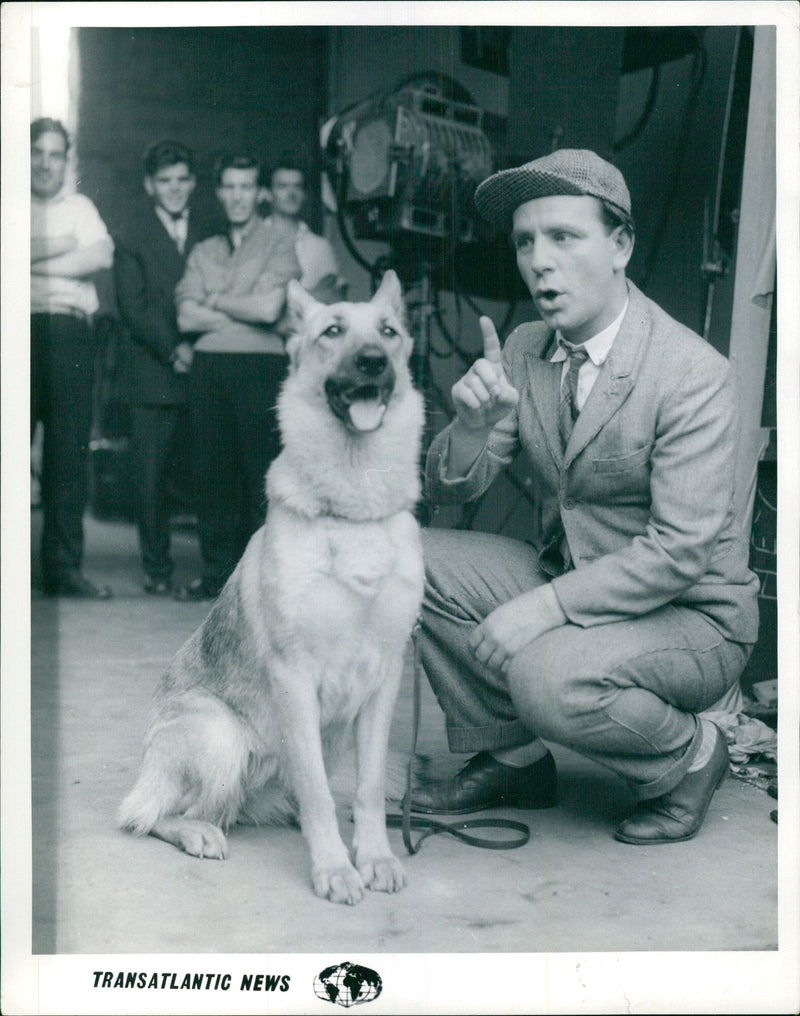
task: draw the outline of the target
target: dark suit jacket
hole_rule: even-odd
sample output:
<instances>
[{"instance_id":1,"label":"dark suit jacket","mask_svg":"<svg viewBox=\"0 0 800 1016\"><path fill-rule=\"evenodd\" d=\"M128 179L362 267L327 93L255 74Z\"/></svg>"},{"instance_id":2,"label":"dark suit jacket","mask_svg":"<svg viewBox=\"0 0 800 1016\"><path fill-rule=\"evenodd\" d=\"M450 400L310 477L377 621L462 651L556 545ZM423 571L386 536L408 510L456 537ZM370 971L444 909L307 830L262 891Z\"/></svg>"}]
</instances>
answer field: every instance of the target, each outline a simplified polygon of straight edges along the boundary
<instances>
[{"instance_id":1,"label":"dark suit jacket","mask_svg":"<svg viewBox=\"0 0 800 1016\"><path fill-rule=\"evenodd\" d=\"M480 495L521 449L533 464L540 531L530 534L545 556L565 531L576 568L553 578L553 587L570 622L584 627L636 617L670 602L699 609L730 639L750 644L757 638L757 579L748 567L748 542L734 513L733 484L738 431L736 387L732 365L703 340L669 316L629 282L630 304L607 360L575 424L565 452L557 430L562 364L549 362L553 333L541 322L519 326L506 342L503 353L506 373L521 397L515 410L495 427L484 450L464 478L447 479L448 429L435 438L428 456L428 487L435 501L464 501Z\"/></svg>"},{"instance_id":2,"label":"dark suit jacket","mask_svg":"<svg viewBox=\"0 0 800 1016\"><path fill-rule=\"evenodd\" d=\"M170 357L178 343L194 338L178 331L175 312L174 291L184 272L187 256L194 244L209 235L210 229L198 224L194 213L190 214L187 241L182 255L151 206L143 206L115 236L114 275L118 307L125 330L120 367L121 381L121 401L128 404L175 405L185 401L186 376L175 374Z\"/></svg>"}]
</instances>

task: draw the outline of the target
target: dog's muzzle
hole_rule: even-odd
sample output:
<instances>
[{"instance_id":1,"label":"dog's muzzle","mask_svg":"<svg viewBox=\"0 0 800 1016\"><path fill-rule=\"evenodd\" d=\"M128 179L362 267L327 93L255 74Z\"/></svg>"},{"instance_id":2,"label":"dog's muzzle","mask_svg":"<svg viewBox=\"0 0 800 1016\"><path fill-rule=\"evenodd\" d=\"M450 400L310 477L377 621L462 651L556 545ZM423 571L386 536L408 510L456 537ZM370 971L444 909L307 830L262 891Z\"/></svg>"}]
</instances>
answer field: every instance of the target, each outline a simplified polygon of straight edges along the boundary
<instances>
[{"instance_id":1,"label":"dog's muzzle","mask_svg":"<svg viewBox=\"0 0 800 1016\"><path fill-rule=\"evenodd\" d=\"M396 375L391 362L382 348L376 345L368 345L362 347L354 353L344 367L328 377L325 382L325 391L331 411L351 430L358 432L370 432L380 428L387 405L395 386Z\"/></svg>"}]
</instances>

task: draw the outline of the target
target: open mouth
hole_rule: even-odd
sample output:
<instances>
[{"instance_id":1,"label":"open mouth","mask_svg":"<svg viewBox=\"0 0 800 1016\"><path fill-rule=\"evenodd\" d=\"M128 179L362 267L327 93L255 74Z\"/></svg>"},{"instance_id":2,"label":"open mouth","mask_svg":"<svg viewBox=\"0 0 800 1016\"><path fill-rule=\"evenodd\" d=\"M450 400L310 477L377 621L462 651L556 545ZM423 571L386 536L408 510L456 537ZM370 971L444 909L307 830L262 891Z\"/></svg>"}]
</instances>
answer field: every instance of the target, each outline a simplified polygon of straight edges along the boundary
<instances>
[{"instance_id":1,"label":"open mouth","mask_svg":"<svg viewBox=\"0 0 800 1016\"><path fill-rule=\"evenodd\" d=\"M381 426L394 383L374 384L354 384L351 378L338 378L334 376L327 379L325 383L326 396L331 410L348 428L358 432L369 432L377 430Z\"/></svg>"},{"instance_id":2,"label":"open mouth","mask_svg":"<svg viewBox=\"0 0 800 1016\"><path fill-rule=\"evenodd\" d=\"M536 291L535 298L538 304L541 304L548 307L555 303L562 295L560 292L553 289L540 289Z\"/></svg>"}]
</instances>

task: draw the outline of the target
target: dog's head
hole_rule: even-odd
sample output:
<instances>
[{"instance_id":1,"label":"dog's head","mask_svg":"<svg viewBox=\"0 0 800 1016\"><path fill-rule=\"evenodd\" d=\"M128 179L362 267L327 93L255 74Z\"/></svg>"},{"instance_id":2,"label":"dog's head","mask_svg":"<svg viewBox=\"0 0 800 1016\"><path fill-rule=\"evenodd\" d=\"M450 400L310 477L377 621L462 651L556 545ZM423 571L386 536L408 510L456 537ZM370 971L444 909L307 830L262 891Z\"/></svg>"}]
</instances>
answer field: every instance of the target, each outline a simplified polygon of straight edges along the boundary
<instances>
[{"instance_id":1,"label":"dog's head","mask_svg":"<svg viewBox=\"0 0 800 1016\"><path fill-rule=\"evenodd\" d=\"M407 331L400 285L396 274L390 270L385 275L378 290L368 303L339 303L327 305L318 302L293 280L287 289L287 302L294 333L286 344L290 360L290 375L301 384L309 396L324 399L331 412L353 433L371 432L380 428L390 402L404 393L411 386L407 363L412 350L412 340Z\"/></svg>"}]
</instances>

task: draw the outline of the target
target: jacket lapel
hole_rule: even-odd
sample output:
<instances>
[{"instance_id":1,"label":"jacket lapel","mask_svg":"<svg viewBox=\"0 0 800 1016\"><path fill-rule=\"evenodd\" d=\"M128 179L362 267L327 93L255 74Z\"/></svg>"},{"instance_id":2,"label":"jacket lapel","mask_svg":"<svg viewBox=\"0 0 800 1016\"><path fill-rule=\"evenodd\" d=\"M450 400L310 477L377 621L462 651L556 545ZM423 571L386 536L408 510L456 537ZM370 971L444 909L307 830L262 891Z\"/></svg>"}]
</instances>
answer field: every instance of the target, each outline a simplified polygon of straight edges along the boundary
<instances>
[{"instance_id":1,"label":"jacket lapel","mask_svg":"<svg viewBox=\"0 0 800 1016\"><path fill-rule=\"evenodd\" d=\"M159 253L159 257L167 262L171 261L182 260L176 244L161 221L154 209L152 211L150 223L151 234L156 244L155 248Z\"/></svg>"},{"instance_id":2,"label":"jacket lapel","mask_svg":"<svg viewBox=\"0 0 800 1016\"><path fill-rule=\"evenodd\" d=\"M532 400L550 452L559 470L563 462L563 454L558 424L558 413L561 385L562 363L550 363L550 357L553 351L553 332L548 332L541 348L530 351L526 358L527 362Z\"/></svg>"},{"instance_id":3,"label":"jacket lapel","mask_svg":"<svg viewBox=\"0 0 800 1016\"><path fill-rule=\"evenodd\" d=\"M627 312L605 363L583 408L577 418L564 455L564 467L567 468L614 415L627 398L634 384L644 347L649 337L651 326L650 316L641 293L629 282L630 301Z\"/></svg>"},{"instance_id":4,"label":"jacket lapel","mask_svg":"<svg viewBox=\"0 0 800 1016\"><path fill-rule=\"evenodd\" d=\"M192 248L197 242L203 238L203 234L197 221L197 217L190 208L188 223L187 237L184 249L184 260L188 255Z\"/></svg>"},{"instance_id":5,"label":"jacket lapel","mask_svg":"<svg viewBox=\"0 0 800 1016\"><path fill-rule=\"evenodd\" d=\"M152 235L156 238L157 248L160 252L160 256L169 262L180 265L182 271L191 248L199 239L197 226L195 222L195 217L190 211L188 223L187 236L183 254L179 251L176 244L153 208L150 223Z\"/></svg>"}]
</instances>

